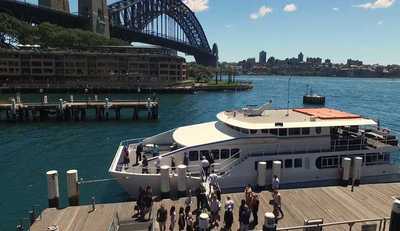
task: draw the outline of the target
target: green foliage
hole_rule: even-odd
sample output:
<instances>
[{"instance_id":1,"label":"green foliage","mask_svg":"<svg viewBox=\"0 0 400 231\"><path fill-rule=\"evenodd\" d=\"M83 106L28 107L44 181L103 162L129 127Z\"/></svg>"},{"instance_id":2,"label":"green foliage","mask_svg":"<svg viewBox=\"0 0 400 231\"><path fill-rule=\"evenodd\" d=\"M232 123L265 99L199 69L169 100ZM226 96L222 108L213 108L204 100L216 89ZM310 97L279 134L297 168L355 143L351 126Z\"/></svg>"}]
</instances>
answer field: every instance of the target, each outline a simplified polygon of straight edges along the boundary
<instances>
[{"instance_id":1,"label":"green foliage","mask_svg":"<svg viewBox=\"0 0 400 231\"><path fill-rule=\"evenodd\" d=\"M33 26L4 13L0 13L0 41L2 42L26 44L37 44L43 47L78 47L93 46L116 45L126 45L123 41L116 39L108 39L102 36L92 32L79 29L69 29L45 22L37 26Z\"/></svg>"},{"instance_id":2,"label":"green foliage","mask_svg":"<svg viewBox=\"0 0 400 231\"><path fill-rule=\"evenodd\" d=\"M187 73L189 78L196 80L196 82L207 82L215 76L216 69L213 67L208 67L204 66L194 63L188 63L187 66Z\"/></svg>"}]
</instances>

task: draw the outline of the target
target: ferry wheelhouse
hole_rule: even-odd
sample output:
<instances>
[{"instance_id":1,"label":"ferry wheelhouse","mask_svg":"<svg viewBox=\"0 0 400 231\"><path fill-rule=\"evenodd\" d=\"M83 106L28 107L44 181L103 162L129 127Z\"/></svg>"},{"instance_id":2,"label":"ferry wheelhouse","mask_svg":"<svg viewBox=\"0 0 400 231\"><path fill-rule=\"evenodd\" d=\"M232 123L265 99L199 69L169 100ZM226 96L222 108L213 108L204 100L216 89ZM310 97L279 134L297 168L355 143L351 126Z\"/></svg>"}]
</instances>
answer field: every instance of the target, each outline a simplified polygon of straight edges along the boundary
<instances>
[{"instance_id":1,"label":"ferry wheelhouse","mask_svg":"<svg viewBox=\"0 0 400 231\"><path fill-rule=\"evenodd\" d=\"M327 108L271 109L271 102L258 108L243 108L238 110L226 111L218 113L216 121L180 127L151 137L124 141L120 145L109 169L110 174L118 181L131 196L135 198L140 186L150 185L155 193L161 192L166 180L170 191L181 191L179 171L169 171L166 179L156 170L158 160L164 168L171 165L172 156L177 165L183 164L185 154L190 161L185 169L185 187L195 189L201 182L201 163L202 156L213 159L212 167L220 177L219 184L223 191L239 189L247 184L265 186L271 184L273 173L280 176L281 187L295 187L329 185L340 183L351 184L395 181L400 179L399 169L396 161L399 149L398 140L389 129L381 128L376 121L359 115ZM148 172L144 173L142 164L132 165L135 159L136 148L139 143L144 146L144 153L148 158ZM127 166L123 164L123 148L128 148L131 163Z\"/></svg>"}]
</instances>

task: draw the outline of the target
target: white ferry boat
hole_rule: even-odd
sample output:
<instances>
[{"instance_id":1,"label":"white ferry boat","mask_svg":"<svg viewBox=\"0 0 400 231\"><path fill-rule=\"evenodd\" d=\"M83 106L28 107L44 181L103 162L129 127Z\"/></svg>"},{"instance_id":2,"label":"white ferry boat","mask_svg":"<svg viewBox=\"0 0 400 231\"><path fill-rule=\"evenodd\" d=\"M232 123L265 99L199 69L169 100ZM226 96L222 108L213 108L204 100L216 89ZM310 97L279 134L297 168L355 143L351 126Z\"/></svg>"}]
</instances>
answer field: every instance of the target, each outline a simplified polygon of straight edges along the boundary
<instances>
[{"instance_id":1,"label":"white ferry boat","mask_svg":"<svg viewBox=\"0 0 400 231\"><path fill-rule=\"evenodd\" d=\"M270 186L273 174L279 175L281 187L296 187L339 184L337 183L352 184L395 181L400 179L399 168L397 163L399 147L397 139L389 129L380 128L379 123L363 116L326 108L271 109L271 102L258 108L245 108L217 113L217 121L180 127L151 137L124 141L120 145L109 169L110 173L132 197L136 197L139 187L151 186L155 195L164 190L183 191L189 188L193 190L201 183L201 156L211 159L212 165L219 177L219 183L222 191L235 190L248 184L262 186ZM144 153L148 158L148 172L143 171L143 164L133 165L136 158L136 148L138 144L144 145ZM177 167L176 171L168 170L173 156ZM131 161L129 165L124 165L124 153L129 155ZM163 170L160 175L157 170L158 160ZM186 156L186 168L181 166Z\"/></svg>"}]
</instances>

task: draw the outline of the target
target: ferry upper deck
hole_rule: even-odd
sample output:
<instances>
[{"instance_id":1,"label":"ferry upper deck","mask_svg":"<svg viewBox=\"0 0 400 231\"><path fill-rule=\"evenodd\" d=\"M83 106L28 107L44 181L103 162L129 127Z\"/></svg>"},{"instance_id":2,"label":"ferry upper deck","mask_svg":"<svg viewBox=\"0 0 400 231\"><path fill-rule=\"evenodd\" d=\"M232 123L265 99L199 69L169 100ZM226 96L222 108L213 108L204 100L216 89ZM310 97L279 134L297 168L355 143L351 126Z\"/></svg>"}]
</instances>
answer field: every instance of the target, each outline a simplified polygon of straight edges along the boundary
<instances>
[{"instance_id":1,"label":"ferry upper deck","mask_svg":"<svg viewBox=\"0 0 400 231\"><path fill-rule=\"evenodd\" d=\"M311 108L289 109L277 109L275 110L255 109L246 108L238 111L228 111L220 112L217 116L218 119L229 126L247 129L262 129L285 128L321 127L352 126L377 125L377 124L373 119L364 118L359 115L328 108Z\"/></svg>"}]
</instances>

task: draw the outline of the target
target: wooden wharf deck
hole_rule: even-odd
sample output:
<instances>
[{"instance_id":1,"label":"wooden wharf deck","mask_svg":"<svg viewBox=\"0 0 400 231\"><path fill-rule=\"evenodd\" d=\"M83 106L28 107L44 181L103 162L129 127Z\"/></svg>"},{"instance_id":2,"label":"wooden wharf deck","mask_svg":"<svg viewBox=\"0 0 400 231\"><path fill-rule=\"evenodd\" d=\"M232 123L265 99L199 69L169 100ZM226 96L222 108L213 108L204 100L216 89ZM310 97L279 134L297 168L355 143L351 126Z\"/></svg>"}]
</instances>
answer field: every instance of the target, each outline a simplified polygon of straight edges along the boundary
<instances>
[{"instance_id":1,"label":"wooden wharf deck","mask_svg":"<svg viewBox=\"0 0 400 231\"><path fill-rule=\"evenodd\" d=\"M53 119L57 121L84 121L93 118L88 115L95 115L94 119L98 120L108 120L110 119L121 120L121 110L132 110L132 119L135 120L139 119L139 113L142 111L147 113L147 120L154 120L158 119L158 115L159 103L156 101L121 100L112 101L107 99L105 100L71 101L65 101L61 100L57 103L46 103L18 102L13 101L5 103L0 103L0 121L47 121Z\"/></svg>"},{"instance_id":2,"label":"wooden wharf deck","mask_svg":"<svg viewBox=\"0 0 400 231\"><path fill-rule=\"evenodd\" d=\"M381 218L390 216L391 208L393 201L393 197L400 195L400 183L388 183L384 184L376 184L362 185L355 188L353 193L350 187L342 187L338 186L280 190L282 198L282 208L285 215L283 219L279 221L278 228L300 226L304 224L304 219L315 219L322 218L324 223ZM96 211L89 213L90 206L84 206L70 207L63 209L47 209L43 211L41 220L35 222L30 229L33 231L45 231L49 225L58 225L61 231L76 231L80 230L93 231L107 231L113 220L114 214L118 213L120 220L129 220L133 213L134 202L96 205ZM268 204L272 194L268 191L264 191L259 194L260 198L260 205L258 214L259 222L255 230L262 230L265 212L272 212L272 207ZM237 230L239 225L238 220L238 213L240 202L244 197L244 193L222 194L222 210L220 214L223 220L223 210L225 199L229 196L235 201L233 230ZM154 204L153 213L158 209L162 202L168 211L173 204L176 207L184 206L185 198L181 198L177 200L165 199ZM348 225L340 225L338 226L326 227L322 230L335 231L349 230ZM354 224L352 231L358 231L362 230L360 224ZM192 210L196 208L196 198L192 197ZM158 225L155 221L154 226L155 230L158 230ZM221 228L224 221L220 221ZM169 219L167 223L167 229L169 226ZM388 224L386 224L386 230L388 230ZM177 223L174 228L177 230Z\"/></svg>"}]
</instances>

